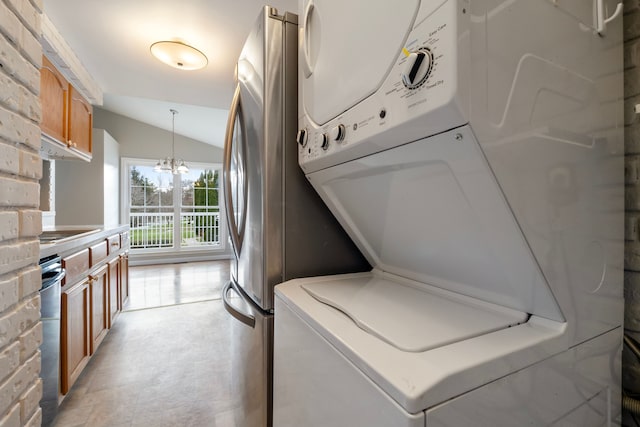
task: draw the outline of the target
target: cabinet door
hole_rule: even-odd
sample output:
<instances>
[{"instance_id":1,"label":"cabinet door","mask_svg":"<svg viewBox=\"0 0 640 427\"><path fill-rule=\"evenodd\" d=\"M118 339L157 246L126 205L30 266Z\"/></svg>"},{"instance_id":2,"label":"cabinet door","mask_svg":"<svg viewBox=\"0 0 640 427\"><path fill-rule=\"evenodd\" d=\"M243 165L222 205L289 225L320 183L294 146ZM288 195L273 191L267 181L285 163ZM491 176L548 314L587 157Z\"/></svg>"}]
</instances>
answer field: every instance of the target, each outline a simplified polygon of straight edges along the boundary
<instances>
[{"instance_id":1,"label":"cabinet door","mask_svg":"<svg viewBox=\"0 0 640 427\"><path fill-rule=\"evenodd\" d=\"M84 99L77 90L70 86L69 93L69 125L68 142L70 147L90 157L92 153L92 107L90 103Z\"/></svg>"},{"instance_id":2,"label":"cabinet door","mask_svg":"<svg viewBox=\"0 0 640 427\"><path fill-rule=\"evenodd\" d=\"M128 251L121 255L120 256L120 306L122 310L129 299L129 272L128 267L129 259L129 255Z\"/></svg>"},{"instance_id":3,"label":"cabinet door","mask_svg":"<svg viewBox=\"0 0 640 427\"><path fill-rule=\"evenodd\" d=\"M90 355L89 320L89 281L84 281L62 292L61 298L61 390L64 395L68 392L88 362Z\"/></svg>"},{"instance_id":4,"label":"cabinet door","mask_svg":"<svg viewBox=\"0 0 640 427\"><path fill-rule=\"evenodd\" d=\"M121 310L119 282L120 282L120 259L117 258L109 262L109 271L108 275L109 287L109 327L111 328L115 319Z\"/></svg>"},{"instance_id":5,"label":"cabinet door","mask_svg":"<svg viewBox=\"0 0 640 427\"><path fill-rule=\"evenodd\" d=\"M94 354L100 344L108 332L108 265L104 265L93 274L89 276L90 300L90 316L91 348L90 354Z\"/></svg>"},{"instance_id":6,"label":"cabinet door","mask_svg":"<svg viewBox=\"0 0 640 427\"><path fill-rule=\"evenodd\" d=\"M47 58L43 56L43 60L42 67L40 71L41 86L40 91L40 98L42 106L42 115L41 128L42 132L66 145L67 137L67 110L68 94L70 86L64 77Z\"/></svg>"}]
</instances>

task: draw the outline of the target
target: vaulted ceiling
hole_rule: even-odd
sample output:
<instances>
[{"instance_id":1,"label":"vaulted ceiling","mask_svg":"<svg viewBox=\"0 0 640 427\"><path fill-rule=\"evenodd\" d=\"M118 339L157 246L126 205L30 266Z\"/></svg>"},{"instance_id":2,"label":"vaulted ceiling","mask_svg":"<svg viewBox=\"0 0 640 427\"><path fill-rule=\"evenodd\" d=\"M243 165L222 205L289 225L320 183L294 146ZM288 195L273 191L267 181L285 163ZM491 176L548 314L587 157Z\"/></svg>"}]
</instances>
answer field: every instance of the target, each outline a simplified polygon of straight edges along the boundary
<instances>
[{"instance_id":1,"label":"vaulted ceiling","mask_svg":"<svg viewBox=\"0 0 640 427\"><path fill-rule=\"evenodd\" d=\"M179 111L175 121L177 133L211 144L220 145L220 129L224 129L228 109L234 89L233 79L235 64L245 39L265 3L255 0L44 0L45 14L98 85L103 93L104 109L165 129L171 130L171 107ZM150 54L150 44L162 40L181 40L197 48L208 57L208 66L201 70L185 71L172 68L160 62ZM277 8L280 13L297 11L297 0L272 0L269 5Z\"/></svg>"}]
</instances>

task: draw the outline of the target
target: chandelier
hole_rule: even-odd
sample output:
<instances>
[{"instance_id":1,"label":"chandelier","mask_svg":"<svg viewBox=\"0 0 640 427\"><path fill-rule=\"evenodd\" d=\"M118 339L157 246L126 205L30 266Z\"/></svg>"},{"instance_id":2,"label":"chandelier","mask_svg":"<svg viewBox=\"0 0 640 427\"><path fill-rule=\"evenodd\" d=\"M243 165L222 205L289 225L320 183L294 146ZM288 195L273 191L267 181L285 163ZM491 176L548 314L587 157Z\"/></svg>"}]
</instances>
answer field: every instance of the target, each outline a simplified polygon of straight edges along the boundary
<instances>
[{"instance_id":1,"label":"chandelier","mask_svg":"<svg viewBox=\"0 0 640 427\"><path fill-rule=\"evenodd\" d=\"M175 155L175 116L178 112L173 109L169 109L172 114L172 156L164 159L159 160L154 169L157 172L163 172L175 174L184 174L189 172L188 168L182 159L176 160Z\"/></svg>"}]
</instances>

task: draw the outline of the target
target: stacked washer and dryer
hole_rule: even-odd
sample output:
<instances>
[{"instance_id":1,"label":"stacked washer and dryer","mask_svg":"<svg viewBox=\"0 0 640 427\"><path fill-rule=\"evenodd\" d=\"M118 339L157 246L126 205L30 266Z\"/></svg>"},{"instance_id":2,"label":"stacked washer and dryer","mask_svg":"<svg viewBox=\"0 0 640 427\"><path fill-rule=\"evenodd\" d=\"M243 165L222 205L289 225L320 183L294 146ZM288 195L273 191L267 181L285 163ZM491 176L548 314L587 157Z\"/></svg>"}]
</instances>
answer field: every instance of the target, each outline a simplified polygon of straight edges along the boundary
<instances>
[{"instance_id":1,"label":"stacked washer and dryer","mask_svg":"<svg viewBox=\"0 0 640 427\"><path fill-rule=\"evenodd\" d=\"M623 83L621 3L605 0L405 0L398 2L303 0L300 38L299 163L310 182L374 268L372 272L291 280L275 287L274 425L278 427L363 426L373 427L566 425L599 427L620 421L620 362L623 310Z\"/></svg>"}]
</instances>

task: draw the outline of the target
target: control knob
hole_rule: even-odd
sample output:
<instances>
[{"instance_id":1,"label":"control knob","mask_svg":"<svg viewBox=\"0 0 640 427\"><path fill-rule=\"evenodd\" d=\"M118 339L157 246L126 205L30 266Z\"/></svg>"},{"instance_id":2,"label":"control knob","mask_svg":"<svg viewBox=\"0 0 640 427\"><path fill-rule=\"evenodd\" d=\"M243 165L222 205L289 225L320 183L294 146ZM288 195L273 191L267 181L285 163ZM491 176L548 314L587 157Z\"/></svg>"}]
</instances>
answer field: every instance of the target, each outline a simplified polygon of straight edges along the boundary
<instances>
[{"instance_id":1,"label":"control knob","mask_svg":"<svg viewBox=\"0 0 640 427\"><path fill-rule=\"evenodd\" d=\"M344 124L340 124L332 128L330 132L330 136L331 140L336 141L341 141L345 138L346 130Z\"/></svg>"},{"instance_id":2,"label":"control knob","mask_svg":"<svg viewBox=\"0 0 640 427\"><path fill-rule=\"evenodd\" d=\"M297 131L296 140L297 142L301 147L305 147L307 143L308 139L308 132L306 128L305 129L301 129Z\"/></svg>"},{"instance_id":3,"label":"control knob","mask_svg":"<svg viewBox=\"0 0 640 427\"><path fill-rule=\"evenodd\" d=\"M322 135L322 139L321 148L326 151L329 147L329 145L330 139L328 134L327 133L323 133Z\"/></svg>"},{"instance_id":4,"label":"control knob","mask_svg":"<svg viewBox=\"0 0 640 427\"><path fill-rule=\"evenodd\" d=\"M405 86L410 89L415 89L422 85L428 78L431 72L433 64L433 57L431 51L427 48L421 48L415 52L412 52L408 55L404 71L402 73L402 81Z\"/></svg>"}]
</instances>

